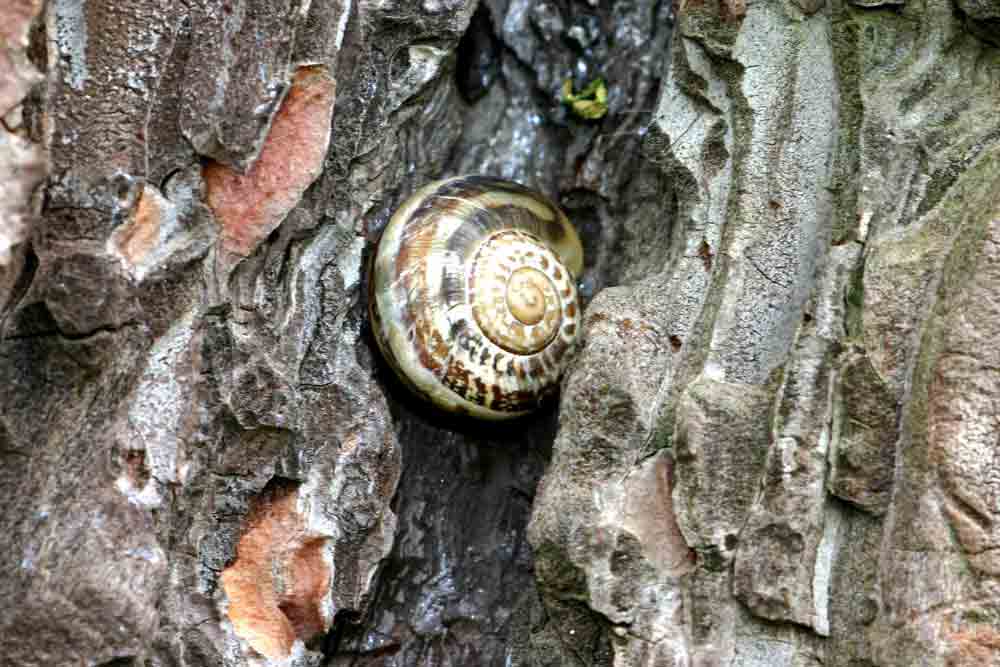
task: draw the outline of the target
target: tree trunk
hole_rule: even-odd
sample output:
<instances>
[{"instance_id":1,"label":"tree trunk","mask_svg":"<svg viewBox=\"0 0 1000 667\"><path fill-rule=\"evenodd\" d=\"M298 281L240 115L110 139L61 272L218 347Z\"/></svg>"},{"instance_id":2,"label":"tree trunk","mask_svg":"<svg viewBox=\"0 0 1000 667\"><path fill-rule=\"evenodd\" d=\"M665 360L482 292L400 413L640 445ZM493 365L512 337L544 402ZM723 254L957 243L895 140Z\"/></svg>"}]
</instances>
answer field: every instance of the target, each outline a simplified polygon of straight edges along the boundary
<instances>
[{"instance_id":1,"label":"tree trunk","mask_svg":"<svg viewBox=\"0 0 1000 667\"><path fill-rule=\"evenodd\" d=\"M0 11L0 590L0 665L264 666L970 666L1000 661L1000 0L692 0L676 5L656 0L186 0L6 0ZM557 402L531 418L498 426L448 418L409 396L377 353L368 323L366 261L389 216L407 195L435 177L480 172L516 179L558 199L584 239L584 332ZM574 92L601 78L608 89L607 112L590 119L564 95L565 80Z\"/></svg>"}]
</instances>

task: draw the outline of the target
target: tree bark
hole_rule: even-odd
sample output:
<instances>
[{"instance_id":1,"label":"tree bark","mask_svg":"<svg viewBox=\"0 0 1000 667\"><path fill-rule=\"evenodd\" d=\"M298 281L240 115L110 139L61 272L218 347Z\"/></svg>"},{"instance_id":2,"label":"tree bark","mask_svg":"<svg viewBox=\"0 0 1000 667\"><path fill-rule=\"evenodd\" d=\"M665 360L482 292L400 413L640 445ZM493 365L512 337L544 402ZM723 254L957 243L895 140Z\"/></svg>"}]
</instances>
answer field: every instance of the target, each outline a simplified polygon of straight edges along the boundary
<instances>
[{"instance_id":1,"label":"tree bark","mask_svg":"<svg viewBox=\"0 0 1000 667\"><path fill-rule=\"evenodd\" d=\"M187 0L13 0L0 7L0 589L0 664L16 666L676 666L964 666L1000 664L1000 123L1000 2L996 0L712 0L687 2L578 0ZM435 177L481 172L515 179L558 199L584 239L584 335L557 402L526 420L499 426L449 418L408 395L379 356L368 326L366 261L389 216L407 195ZM607 114L588 120L564 102L564 81L577 91L600 77L608 88Z\"/></svg>"}]
</instances>

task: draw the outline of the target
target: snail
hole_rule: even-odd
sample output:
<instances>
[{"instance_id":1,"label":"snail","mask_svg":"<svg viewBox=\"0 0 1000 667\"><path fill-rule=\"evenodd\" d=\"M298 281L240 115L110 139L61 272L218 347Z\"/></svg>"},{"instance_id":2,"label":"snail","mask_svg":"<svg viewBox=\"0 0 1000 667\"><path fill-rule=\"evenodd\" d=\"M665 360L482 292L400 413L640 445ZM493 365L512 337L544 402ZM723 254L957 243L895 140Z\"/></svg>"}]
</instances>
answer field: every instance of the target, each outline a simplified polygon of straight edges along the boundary
<instances>
[{"instance_id":1,"label":"snail","mask_svg":"<svg viewBox=\"0 0 1000 667\"><path fill-rule=\"evenodd\" d=\"M554 392L578 339L581 313L575 282L583 266L583 251L579 236L563 212L547 197L514 182L486 176L463 176L431 183L410 196L393 215L379 241L371 265L369 305L373 334L384 357L407 387L444 410L494 420L513 418L529 413Z\"/></svg>"}]
</instances>

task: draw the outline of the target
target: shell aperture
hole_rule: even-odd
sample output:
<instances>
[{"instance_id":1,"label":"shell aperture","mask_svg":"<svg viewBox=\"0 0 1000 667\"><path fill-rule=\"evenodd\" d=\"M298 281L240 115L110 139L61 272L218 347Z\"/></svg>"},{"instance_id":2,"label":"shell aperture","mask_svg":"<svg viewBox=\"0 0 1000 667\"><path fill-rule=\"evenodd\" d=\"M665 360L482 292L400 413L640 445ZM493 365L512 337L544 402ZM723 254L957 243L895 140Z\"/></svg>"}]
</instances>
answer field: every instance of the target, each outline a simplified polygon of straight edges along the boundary
<instances>
[{"instance_id":1,"label":"shell aperture","mask_svg":"<svg viewBox=\"0 0 1000 667\"><path fill-rule=\"evenodd\" d=\"M558 207L542 195L511 181L481 176L463 176L429 184L410 197L393 216L379 241L370 275L370 311L374 335L385 358L408 387L445 410L488 419L512 418L529 412L554 391L578 338L580 310L574 281L582 268L582 247L576 232Z\"/></svg>"}]
</instances>

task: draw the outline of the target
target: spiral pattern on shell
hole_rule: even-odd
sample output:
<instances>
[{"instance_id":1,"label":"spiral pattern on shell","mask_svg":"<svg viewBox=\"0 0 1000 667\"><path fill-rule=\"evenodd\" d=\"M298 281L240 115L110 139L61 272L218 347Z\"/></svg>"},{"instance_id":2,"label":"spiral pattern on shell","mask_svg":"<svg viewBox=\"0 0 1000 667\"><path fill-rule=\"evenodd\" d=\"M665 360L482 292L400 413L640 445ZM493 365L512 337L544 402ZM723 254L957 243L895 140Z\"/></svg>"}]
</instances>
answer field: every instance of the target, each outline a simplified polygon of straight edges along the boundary
<instances>
[{"instance_id":1,"label":"spiral pattern on shell","mask_svg":"<svg viewBox=\"0 0 1000 667\"><path fill-rule=\"evenodd\" d=\"M579 237L565 215L547 198L514 182L489 177L463 176L429 184L410 197L394 214L380 240L371 266L369 303L373 331L382 353L407 386L445 410L488 419L512 418L529 412L554 391L578 338L581 313L574 281L582 269L583 253Z\"/></svg>"}]
</instances>

